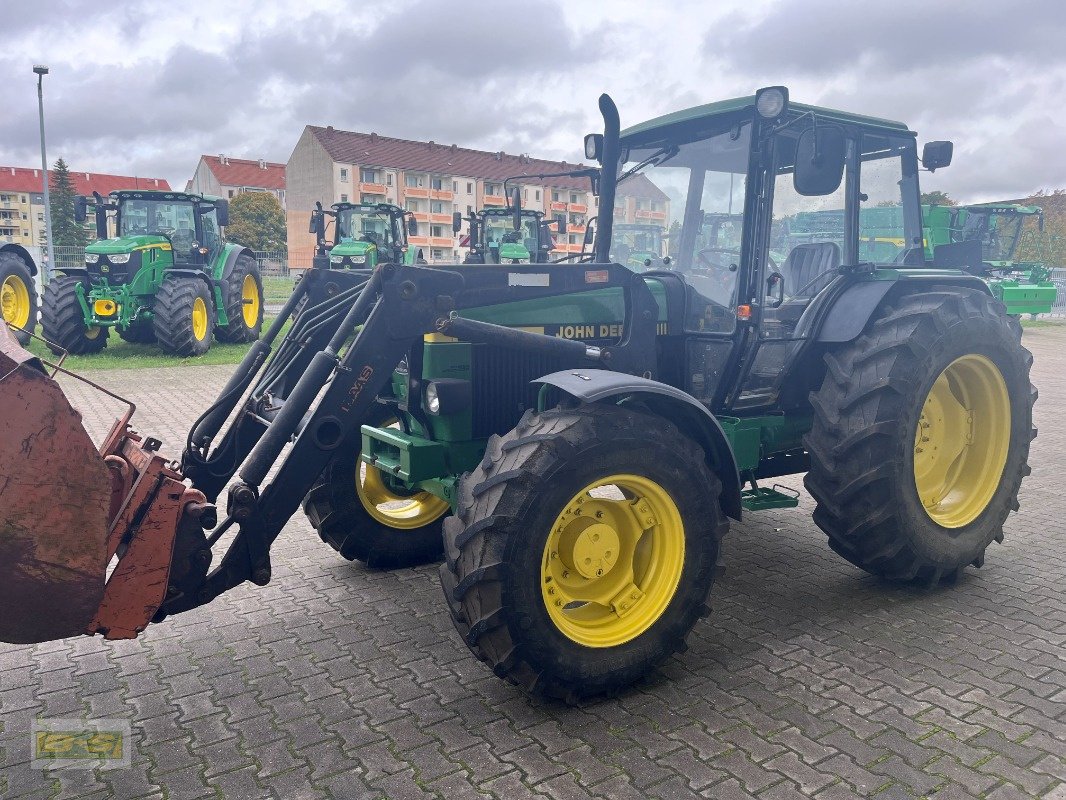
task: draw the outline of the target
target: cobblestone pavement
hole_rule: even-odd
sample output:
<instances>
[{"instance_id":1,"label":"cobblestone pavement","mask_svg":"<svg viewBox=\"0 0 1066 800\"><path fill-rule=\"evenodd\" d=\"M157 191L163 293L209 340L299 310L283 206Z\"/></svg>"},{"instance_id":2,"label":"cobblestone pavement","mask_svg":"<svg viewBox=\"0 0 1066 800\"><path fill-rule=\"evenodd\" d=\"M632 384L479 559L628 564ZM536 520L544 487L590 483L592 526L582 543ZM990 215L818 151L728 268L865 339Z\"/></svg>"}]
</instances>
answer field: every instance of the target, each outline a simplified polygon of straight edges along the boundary
<instances>
[{"instance_id":1,"label":"cobblestone pavement","mask_svg":"<svg viewBox=\"0 0 1066 800\"><path fill-rule=\"evenodd\" d=\"M444 608L434 567L377 573L343 561L319 542L302 516L289 523L275 550L275 578L267 588L241 587L208 606L155 625L138 641L109 644L88 636L34 647L0 646L0 793L8 797L443 798L471 797L644 798L938 797L1066 797L1066 599L1066 527L1057 475L1066 470L1066 425L1056 410L1066 388L1066 327L1029 329L1025 341L1036 353L1035 378L1042 391L1031 477L1023 488L1021 513L1011 517L1005 545L992 547L985 568L967 571L954 588L926 592L889 585L866 576L832 554L810 519L811 503L805 494L799 511L764 512L736 525L727 540L726 572L713 591L713 615L699 624L685 653L621 697L575 708L531 701L473 660L454 631ZM131 719L136 743L130 770L45 774L28 768L28 725L32 718L83 716ZM139 426L162 439L175 455L188 425L222 384L231 367L114 372L94 376L139 402ZM96 435L107 426L108 405L92 398L86 417ZM78 402L90 402L90 394L71 387Z\"/></svg>"}]
</instances>

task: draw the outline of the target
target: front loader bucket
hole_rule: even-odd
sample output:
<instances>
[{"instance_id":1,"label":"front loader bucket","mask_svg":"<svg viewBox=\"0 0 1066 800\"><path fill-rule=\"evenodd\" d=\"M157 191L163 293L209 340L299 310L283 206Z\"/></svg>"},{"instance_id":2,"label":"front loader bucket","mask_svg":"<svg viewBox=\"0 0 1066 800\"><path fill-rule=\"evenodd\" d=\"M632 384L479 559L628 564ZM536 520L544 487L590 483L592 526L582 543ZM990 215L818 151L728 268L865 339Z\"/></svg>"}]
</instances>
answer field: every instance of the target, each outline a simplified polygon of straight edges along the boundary
<instances>
[{"instance_id":1,"label":"front loader bucket","mask_svg":"<svg viewBox=\"0 0 1066 800\"><path fill-rule=\"evenodd\" d=\"M0 641L20 644L42 642L74 635L99 633L111 639L136 637L152 620L166 596L175 596L205 574L210 560L201 524L214 514L202 493L186 486L183 477L157 452L159 441L140 437L128 427L134 406L114 426L98 451L82 426L80 418L40 360L21 347L0 320ZM182 558L172 570L176 543L180 538ZM102 387L92 386L120 400Z\"/></svg>"},{"instance_id":2,"label":"front loader bucket","mask_svg":"<svg viewBox=\"0 0 1066 800\"><path fill-rule=\"evenodd\" d=\"M58 384L48 376L42 363L19 345L6 326L0 321L0 642L21 643L45 641L85 632L103 598L111 485L108 468Z\"/></svg>"}]
</instances>

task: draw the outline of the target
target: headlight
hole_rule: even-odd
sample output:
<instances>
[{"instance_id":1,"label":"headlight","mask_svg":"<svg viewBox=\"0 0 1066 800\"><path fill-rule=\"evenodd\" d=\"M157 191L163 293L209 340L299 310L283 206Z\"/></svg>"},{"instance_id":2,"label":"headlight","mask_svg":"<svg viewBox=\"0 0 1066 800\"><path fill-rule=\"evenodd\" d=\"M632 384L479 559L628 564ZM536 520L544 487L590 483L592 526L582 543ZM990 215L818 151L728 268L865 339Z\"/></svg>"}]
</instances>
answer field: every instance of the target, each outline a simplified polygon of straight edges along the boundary
<instances>
[{"instance_id":1,"label":"headlight","mask_svg":"<svg viewBox=\"0 0 1066 800\"><path fill-rule=\"evenodd\" d=\"M131 257L131 253L123 253L121 254L111 254L107 255L108 261L113 264L124 264L129 262Z\"/></svg>"},{"instance_id":2,"label":"headlight","mask_svg":"<svg viewBox=\"0 0 1066 800\"><path fill-rule=\"evenodd\" d=\"M343 256L331 256L329 260L333 264L341 264L343 261Z\"/></svg>"},{"instance_id":3,"label":"headlight","mask_svg":"<svg viewBox=\"0 0 1066 800\"><path fill-rule=\"evenodd\" d=\"M425 394L426 400L426 408L430 413L435 415L440 413L440 400L436 384L431 382L427 386Z\"/></svg>"},{"instance_id":4,"label":"headlight","mask_svg":"<svg viewBox=\"0 0 1066 800\"><path fill-rule=\"evenodd\" d=\"M782 114L788 102L788 92L786 87L768 87L758 90L756 98L756 109L758 114L765 119L774 119Z\"/></svg>"},{"instance_id":5,"label":"headlight","mask_svg":"<svg viewBox=\"0 0 1066 800\"><path fill-rule=\"evenodd\" d=\"M84 257L85 263L90 264L95 264L99 262L100 256L97 254L90 253L86 253Z\"/></svg>"},{"instance_id":6,"label":"headlight","mask_svg":"<svg viewBox=\"0 0 1066 800\"><path fill-rule=\"evenodd\" d=\"M356 264L362 264L366 263L366 258L365 254L360 256L350 256L351 263Z\"/></svg>"}]
</instances>

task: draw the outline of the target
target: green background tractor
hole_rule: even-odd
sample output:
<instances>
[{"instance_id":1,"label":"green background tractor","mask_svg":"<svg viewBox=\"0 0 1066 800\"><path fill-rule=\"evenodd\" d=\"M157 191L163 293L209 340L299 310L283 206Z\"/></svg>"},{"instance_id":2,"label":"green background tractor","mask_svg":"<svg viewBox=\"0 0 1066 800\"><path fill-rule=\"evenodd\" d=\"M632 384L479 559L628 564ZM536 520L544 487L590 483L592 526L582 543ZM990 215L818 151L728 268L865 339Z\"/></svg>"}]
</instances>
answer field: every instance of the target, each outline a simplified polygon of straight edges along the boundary
<instances>
[{"instance_id":1,"label":"green background tractor","mask_svg":"<svg viewBox=\"0 0 1066 800\"><path fill-rule=\"evenodd\" d=\"M0 316L9 325L15 326L19 329L12 332L23 345L28 341L37 321L38 301L36 286L37 267L30 253L23 247L17 244L0 244Z\"/></svg>"},{"instance_id":2,"label":"green background tractor","mask_svg":"<svg viewBox=\"0 0 1066 800\"><path fill-rule=\"evenodd\" d=\"M615 223L613 227L611 259L639 272L648 269L657 269L670 265L671 257L665 254L663 245L665 229L658 225L637 223Z\"/></svg>"},{"instance_id":3,"label":"green background tractor","mask_svg":"<svg viewBox=\"0 0 1066 800\"><path fill-rule=\"evenodd\" d=\"M125 341L157 344L166 352L184 356L204 354L209 348L213 336L222 342L250 342L259 337L263 316L262 279L253 254L248 248L223 241L222 229L228 221L228 203L221 198L177 192L114 191L106 201L97 194L95 210L97 240L86 247L84 268L64 270L49 283L45 293L42 317L45 338L60 349L77 354L98 352L105 347L112 327ZM80 222L87 217L87 202L80 197L74 210Z\"/></svg>"},{"instance_id":4,"label":"green background tractor","mask_svg":"<svg viewBox=\"0 0 1066 800\"><path fill-rule=\"evenodd\" d=\"M425 263L420 250L409 246L408 234L417 235L417 226L410 213L395 205L386 203L370 204L335 203L326 211L319 202L311 217L309 231L316 236L318 256L327 256L330 269L372 269L385 262L404 264ZM334 241L329 245L326 239L326 215L335 217Z\"/></svg>"},{"instance_id":5,"label":"green background tractor","mask_svg":"<svg viewBox=\"0 0 1066 800\"><path fill-rule=\"evenodd\" d=\"M485 208L465 218L469 225L469 249L463 263L467 264L536 263L548 263L554 246L550 226L554 224L558 234L565 235L567 227L564 220L547 219L543 212L522 208L519 188L514 190L508 197L508 205L504 208ZM460 212L454 212L453 217L453 233L459 233L464 218Z\"/></svg>"}]
</instances>

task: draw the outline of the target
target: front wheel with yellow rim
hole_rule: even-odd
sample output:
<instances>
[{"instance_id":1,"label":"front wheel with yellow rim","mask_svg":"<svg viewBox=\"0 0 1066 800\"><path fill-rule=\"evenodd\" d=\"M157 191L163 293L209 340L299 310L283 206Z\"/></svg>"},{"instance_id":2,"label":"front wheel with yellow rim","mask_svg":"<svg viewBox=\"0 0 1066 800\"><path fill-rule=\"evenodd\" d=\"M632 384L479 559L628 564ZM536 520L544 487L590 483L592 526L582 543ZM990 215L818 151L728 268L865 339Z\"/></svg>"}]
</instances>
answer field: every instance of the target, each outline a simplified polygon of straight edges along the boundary
<instances>
[{"instance_id":1,"label":"front wheel with yellow rim","mask_svg":"<svg viewBox=\"0 0 1066 800\"><path fill-rule=\"evenodd\" d=\"M45 288L41 316L43 337L48 343L49 349L56 354L86 355L99 352L107 346L109 328L86 325L85 312L78 296L78 287L86 294L90 287L80 276L54 276Z\"/></svg>"},{"instance_id":2,"label":"front wheel with yellow rim","mask_svg":"<svg viewBox=\"0 0 1066 800\"><path fill-rule=\"evenodd\" d=\"M259 268L253 256L247 251L237 256L231 271L224 279L224 294L228 325L215 327L215 336L220 342L235 343L252 342L259 338L263 321L264 308L262 279Z\"/></svg>"},{"instance_id":3,"label":"front wheel with yellow rim","mask_svg":"<svg viewBox=\"0 0 1066 800\"><path fill-rule=\"evenodd\" d=\"M589 405L527 414L511 433L490 440L485 460L461 482L457 514L445 522L445 563L441 568L442 586L456 627L474 653L498 674L532 693L571 700L614 692L638 680L680 649L698 618L708 612L707 598L713 583L721 539L728 527L718 501L722 484L708 468L703 450L667 420L649 413L613 406Z\"/></svg>"},{"instance_id":4,"label":"front wheel with yellow rim","mask_svg":"<svg viewBox=\"0 0 1066 800\"><path fill-rule=\"evenodd\" d=\"M442 555L442 520L450 508L447 502L427 492L407 490L376 468L362 462L360 456L361 440L355 437L339 449L303 502L305 514L322 539L346 559L361 561L374 568L396 568L437 561ZM383 406L372 410L363 424L379 427L391 427L397 424L395 416Z\"/></svg>"},{"instance_id":5,"label":"front wheel with yellow rim","mask_svg":"<svg viewBox=\"0 0 1066 800\"><path fill-rule=\"evenodd\" d=\"M164 351L178 356L197 356L206 353L210 346L215 324L215 310L211 292L206 279L174 276L165 278L156 295L153 305L153 329L157 342Z\"/></svg>"},{"instance_id":6,"label":"front wheel with yellow rim","mask_svg":"<svg viewBox=\"0 0 1066 800\"><path fill-rule=\"evenodd\" d=\"M22 344L26 344L37 321L37 297L34 278L29 265L17 249L0 249L0 316L11 328L13 334Z\"/></svg>"},{"instance_id":7,"label":"front wheel with yellow rim","mask_svg":"<svg viewBox=\"0 0 1066 800\"><path fill-rule=\"evenodd\" d=\"M1022 479L1029 474L1028 453L1032 436L1032 405L1037 395L1028 378L1033 357L1020 343L1021 330L1004 312L1003 306L982 291L958 287L939 287L933 291L905 296L879 314L866 335L830 354L825 382L814 397L815 423L806 441L812 464L804 483L818 503L814 521L827 533L832 549L864 570L884 577L930 585L953 581L966 565L983 566L987 545L1003 539L1003 523L1010 512L1019 508L1018 494Z\"/></svg>"}]
</instances>

